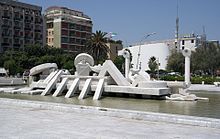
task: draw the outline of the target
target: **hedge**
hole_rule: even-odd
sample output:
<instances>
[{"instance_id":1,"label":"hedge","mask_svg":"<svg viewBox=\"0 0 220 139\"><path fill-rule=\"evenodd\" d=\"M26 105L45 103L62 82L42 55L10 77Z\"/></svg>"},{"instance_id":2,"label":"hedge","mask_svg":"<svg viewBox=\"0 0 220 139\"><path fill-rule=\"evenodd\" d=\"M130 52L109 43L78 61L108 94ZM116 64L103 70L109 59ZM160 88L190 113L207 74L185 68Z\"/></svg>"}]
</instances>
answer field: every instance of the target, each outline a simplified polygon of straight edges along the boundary
<instances>
[{"instance_id":1,"label":"hedge","mask_svg":"<svg viewBox=\"0 0 220 139\"><path fill-rule=\"evenodd\" d=\"M215 82L220 82L220 78L216 77L209 77L211 76L207 77L202 77L202 76L200 77L191 77L191 83L194 84L202 84L203 81L205 85L206 84L213 84ZM184 76L177 76L167 75L162 77L161 76L160 80L169 81L184 81Z\"/></svg>"}]
</instances>

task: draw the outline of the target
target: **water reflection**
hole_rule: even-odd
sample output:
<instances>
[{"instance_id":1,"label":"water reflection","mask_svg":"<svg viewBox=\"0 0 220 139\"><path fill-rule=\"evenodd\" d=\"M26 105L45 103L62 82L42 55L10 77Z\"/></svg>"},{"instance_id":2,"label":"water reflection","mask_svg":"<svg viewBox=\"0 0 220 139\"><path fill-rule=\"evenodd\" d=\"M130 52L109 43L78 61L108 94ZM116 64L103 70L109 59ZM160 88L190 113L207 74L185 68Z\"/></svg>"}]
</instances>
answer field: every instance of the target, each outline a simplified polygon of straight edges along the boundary
<instances>
[{"instance_id":1,"label":"water reflection","mask_svg":"<svg viewBox=\"0 0 220 139\"><path fill-rule=\"evenodd\" d=\"M101 100L97 101L92 100L92 96L82 100L78 100L77 96L75 96L71 98L64 98L64 96L57 97L36 95L36 96L20 94L0 94L0 97L16 99L32 100L41 101L51 102L62 103L79 105L92 106L93 106L122 109L131 110L145 111L154 112L168 113L175 114L187 115L205 117L216 118L220 119L220 93L197 92L196 95L200 97L205 97L209 98L209 102L205 101L192 101L194 102L186 101L172 101L162 100L140 99L134 98L112 97L105 97Z\"/></svg>"}]
</instances>

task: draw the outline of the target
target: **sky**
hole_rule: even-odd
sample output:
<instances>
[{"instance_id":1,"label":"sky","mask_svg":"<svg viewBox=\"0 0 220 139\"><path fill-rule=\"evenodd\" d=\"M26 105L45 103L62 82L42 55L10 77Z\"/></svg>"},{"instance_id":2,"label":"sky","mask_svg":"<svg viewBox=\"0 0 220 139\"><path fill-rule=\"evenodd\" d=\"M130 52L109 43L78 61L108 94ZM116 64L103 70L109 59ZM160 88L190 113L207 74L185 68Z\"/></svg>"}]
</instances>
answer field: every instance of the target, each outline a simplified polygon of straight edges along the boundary
<instances>
[{"instance_id":1,"label":"sky","mask_svg":"<svg viewBox=\"0 0 220 139\"><path fill-rule=\"evenodd\" d=\"M104 32L114 32L118 35L112 39L118 40L122 40L124 45L127 46L131 45L131 44L140 42L148 33L156 32L156 34L149 36L145 41L160 40L173 39L175 35L175 22L177 14L177 0L18 0L21 2L42 6L43 11L47 8L51 6L62 6L67 7L71 9L78 10L83 12L91 18L93 22L93 32L100 30ZM188 33L203 34L203 26L204 26L208 41L209 40L220 40L220 0L178 0L179 10L179 16L180 24L179 33L182 34L190 34Z\"/></svg>"}]
</instances>

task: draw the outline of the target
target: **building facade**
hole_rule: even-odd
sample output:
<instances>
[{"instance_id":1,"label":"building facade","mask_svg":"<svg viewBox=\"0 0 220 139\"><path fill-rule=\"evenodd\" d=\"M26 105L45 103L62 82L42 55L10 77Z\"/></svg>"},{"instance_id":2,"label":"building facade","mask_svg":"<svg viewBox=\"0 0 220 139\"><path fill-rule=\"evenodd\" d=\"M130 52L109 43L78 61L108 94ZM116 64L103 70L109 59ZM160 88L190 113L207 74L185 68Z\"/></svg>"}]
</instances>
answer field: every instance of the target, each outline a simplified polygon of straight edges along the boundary
<instances>
[{"instance_id":1,"label":"building facade","mask_svg":"<svg viewBox=\"0 0 220 139\"><path fill-rule=\"evenodd\" d=\"M150 58L154 56L158 61L160 64L159 68L165 70L166 68L167 61L172 49L175 48L175 44L174 40L168 40L164 41L158 41L148 42L141 44L134 45L128 48L130 51L132 55L132 59L131 63L133 66L133 68L148 70L149 70L148 63L150 59Z\"/></svg>"},{"instance_id":2,"label":"building facade","mask_svg":"<svg viewBox=\"0 0 220 139\"><path fill-rule=\"evenodd\" d=\"M182 35L179 39L179 47L176 47L176 39L169 40L159 41L146 42L141 44L135 44L127 48L131 51L132 55L132 60L131 62L134 68L141 68L145 70L149 70L148 63L150 58L154 56L156 58L160 65L159 68L165 70L167 65L168 58L173 50L174 51L180 52L186 48L190 49L194 52L197 47L201 46L204 41L205 38L200 35L194 36L196 35L190 34L188 35Z\"/></svg>"},{"instance_id":3,"label":"building facade","mask_svg":"<svg viewBox=\"0 0 220 139\"><path fill-rule=\"evenodd\" d=\"M86 15L82 12L69 9L65 7L49 7L45 12L46 28L47 36L46 41L47 39L47 45L53 47L58 48L62 48L62 49L74 52L82 52L85 48L85 44L87 39L91 37L92 31L92 26L93 26L91 18Z\"/></svg>"},{"instance_id":4,"label":"building facade","mask_svg":"<svg viewBox=\"0 0 220 139\"><path fill-rule=\"evenodd\" d=\"M42 8L38 6L27 4L12 0L0 0L0 52L2 52L8 49L10 49L17 50L22 49L27 45L33 45L37 44L41 46L43 46L43 20L41 12L42 12Z\"/></svg>"},{"instance_id":5,"label":"building facade","mask_svg":"<svg viewBox=\"0 0 220 139\"><path fill-rule=\"evenodd\" d=\"M118 51L119 51L123 49L123 47L121 43L117 43L115 42L113 43L109 42L111 43L106 43L106 44L108 47L110 51L109 51L107 55L108 55L108 59L112 60L113 62L115 59L118 55Z\"/></svg>"},{"instance_id":6,"label":"building facade","mask_svg":"<svg viewBox=\"0 0 220 139\"><path fill-rule=\"evenodd\" d=\"M206 42L206 38L205 35L198 35L192 34L188 34L186 35L182 35L179 40L179 46L180 50L184 50L186 48L191 49L189 50L195 51L196 48L200 46L204 43Z\"/></svg>"}]
</instances>

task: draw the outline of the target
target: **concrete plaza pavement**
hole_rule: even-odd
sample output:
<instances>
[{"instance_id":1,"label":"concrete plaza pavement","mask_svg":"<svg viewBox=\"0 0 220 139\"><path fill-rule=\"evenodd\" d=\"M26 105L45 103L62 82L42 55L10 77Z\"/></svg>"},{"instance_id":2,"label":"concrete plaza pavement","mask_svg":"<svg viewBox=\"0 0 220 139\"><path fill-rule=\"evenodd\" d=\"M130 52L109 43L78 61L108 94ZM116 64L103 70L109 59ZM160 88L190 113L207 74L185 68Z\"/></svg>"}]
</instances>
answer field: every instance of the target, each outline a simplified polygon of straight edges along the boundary
<instances>
[{"instance_id":1,"label":"concrete plaza pavement","mask_svg":"<svg viewBox=\"0 0 220 139\"><path fill-rule=\"evenodd\" d=\"M81 138L107 138L111 139L116 138L143 138L156 139L160 138L165 139L219 139L220 135L220 129L211 128L194 126L179 124L174 124L159 122L151 122L139 120L119 118L115 117L103 116L92 114L79 113L71 112L65 112L50 110L39 108L29 108L20 106L16 106L0 105L0 138L4 139L17 138L28 139L51 138L55 139L64 138L70 139Z\"/></svg>"}]
</instances>

